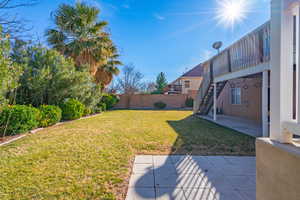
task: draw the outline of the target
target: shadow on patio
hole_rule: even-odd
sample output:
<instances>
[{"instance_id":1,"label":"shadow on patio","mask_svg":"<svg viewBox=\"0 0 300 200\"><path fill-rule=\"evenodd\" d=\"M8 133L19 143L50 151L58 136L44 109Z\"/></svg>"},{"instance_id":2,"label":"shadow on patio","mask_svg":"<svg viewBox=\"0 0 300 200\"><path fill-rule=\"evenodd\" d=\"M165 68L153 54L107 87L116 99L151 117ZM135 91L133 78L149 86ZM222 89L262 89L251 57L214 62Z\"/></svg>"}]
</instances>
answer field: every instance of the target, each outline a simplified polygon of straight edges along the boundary
<instances>
[{"instance_id":1,"label":"shadow on patio","mask_svg":"<svg viewBox=\"0 0 300 200\"><path fill-rule=\"evenodd\" d=\"M206 200L217 199L221 200L230 199L255 199L255 157L245 157L223 156L221 155L254 155L254 138L224 128L203 120L191 116L179 121L168 121L168 124L179 134L173 146L173 150L172 155L164 156L137 156L134 163L132 175L130 181L127 199L189 199ZM219 155L217 156L202 156L204 155Z\"/></svg>"}]
</instances>

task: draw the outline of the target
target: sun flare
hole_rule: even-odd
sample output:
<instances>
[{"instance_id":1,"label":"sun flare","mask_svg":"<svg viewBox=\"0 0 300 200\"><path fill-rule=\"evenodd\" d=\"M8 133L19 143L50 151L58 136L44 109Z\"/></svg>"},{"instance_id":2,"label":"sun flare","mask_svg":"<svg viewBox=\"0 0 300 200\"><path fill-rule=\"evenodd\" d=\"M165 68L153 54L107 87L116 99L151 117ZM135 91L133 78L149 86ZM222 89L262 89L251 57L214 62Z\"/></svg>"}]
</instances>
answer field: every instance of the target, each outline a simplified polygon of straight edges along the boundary
<instances>
[{"instance_id":1,"label":"sun flare","mask_svg":"<svg viewBox=\"0 0 300 200\"><path fill-rule=\"evenodd\" d=\"M236 24L242 21L246 18L247 14L249 11L250 6L248 2L250 1L248 0L219 0L218 2L217 15L216 17L219 23L225 25L225 26L229 26L233 28L235 24Z\"/></svg>"}]
</instances>

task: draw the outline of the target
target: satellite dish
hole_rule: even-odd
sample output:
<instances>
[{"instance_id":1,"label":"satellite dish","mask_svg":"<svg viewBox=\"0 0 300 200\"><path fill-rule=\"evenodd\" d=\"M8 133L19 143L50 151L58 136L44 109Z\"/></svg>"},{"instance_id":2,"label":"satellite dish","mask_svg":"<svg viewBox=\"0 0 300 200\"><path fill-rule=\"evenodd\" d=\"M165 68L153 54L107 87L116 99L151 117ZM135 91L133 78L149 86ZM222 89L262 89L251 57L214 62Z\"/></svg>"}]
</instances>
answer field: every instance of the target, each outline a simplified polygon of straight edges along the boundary
<instances>
[{"instance_id":1,"label":"satellite dish","mask_svg":"<svg viewBox=\"0 0 300 200\"><path fill-rule=\"evenodd\" d=\"M223 43L220 41L216 42L211 46L215 49L218 50L222 47Z\"/></svg>"}]
</instances>

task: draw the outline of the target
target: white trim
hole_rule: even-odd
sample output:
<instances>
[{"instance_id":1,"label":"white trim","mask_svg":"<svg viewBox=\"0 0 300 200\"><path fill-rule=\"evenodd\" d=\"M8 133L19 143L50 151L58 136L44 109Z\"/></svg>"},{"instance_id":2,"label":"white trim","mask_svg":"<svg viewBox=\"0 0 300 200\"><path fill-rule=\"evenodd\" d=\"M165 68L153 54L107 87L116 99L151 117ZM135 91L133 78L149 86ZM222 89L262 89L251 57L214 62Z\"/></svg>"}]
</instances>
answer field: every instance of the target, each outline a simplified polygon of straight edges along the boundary
<instances>
[{"instance_id":1,"label":"white trim","mask_svg":"<svg viewBox=\"0 0 300 200\"><path fill-rule=\"evenodd\" d=\"M223 75L213 78L215 83L238 78L255 74L268 70L270 70L270 64L268 61L267 63L263 63L255 66L244 69L238 70L240 71L233 72Z\"/></svg>"}]
</instances>

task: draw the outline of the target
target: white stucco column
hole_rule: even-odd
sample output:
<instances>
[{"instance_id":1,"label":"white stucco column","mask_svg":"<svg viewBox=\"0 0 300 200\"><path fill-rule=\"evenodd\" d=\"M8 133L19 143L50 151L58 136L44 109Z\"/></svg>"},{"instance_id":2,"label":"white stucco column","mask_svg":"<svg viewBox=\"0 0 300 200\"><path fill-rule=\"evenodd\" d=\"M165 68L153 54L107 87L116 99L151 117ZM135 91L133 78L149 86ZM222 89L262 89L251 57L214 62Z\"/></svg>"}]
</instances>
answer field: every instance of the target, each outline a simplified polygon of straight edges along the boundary
<instances>
[{"instance_id":1,"label":"white stucco column","mask_svg":"<svg viewBox=\"0 0 300 200\"><path fill-rule=\"evenodd\" d=\"M262 125L263 137L267 137L269 136L269 132L268 115L269 110L268 109L269 93L268 95L269 81L269 75L268 71L265 71L261 74L263 75L262 82Z\"/></svg>"},{"instance_id":2,"label":"white stucco column","mask_svg":"<svg viewBox=\"0 0 300 200\"><path fill-rule=\"evenodd\" d=\"M271 5L271 59L270 63L271 67L270 88L271 89L270 100L270 138L283 143L291 143L292 139L292 134L286 131L282 126L283 122L292 120L292 84L293 80L292 76L293 62L293 16L292 12L289 8L289 6L293 0L272 0Z\"/></svg>"},{"instance_id":3,"label":"white stucco column","mask_svg":"<svg viewBox=\"0 0 300 200\"><path fill-rule=\"evenodd\" d=\"M213 118L215 122L217 119L217 83L214 83L213 88L214 88L213 95Z\"/></svg>"}]
</instances>

